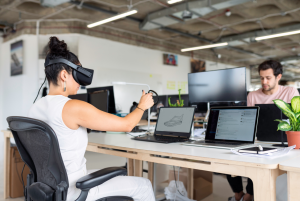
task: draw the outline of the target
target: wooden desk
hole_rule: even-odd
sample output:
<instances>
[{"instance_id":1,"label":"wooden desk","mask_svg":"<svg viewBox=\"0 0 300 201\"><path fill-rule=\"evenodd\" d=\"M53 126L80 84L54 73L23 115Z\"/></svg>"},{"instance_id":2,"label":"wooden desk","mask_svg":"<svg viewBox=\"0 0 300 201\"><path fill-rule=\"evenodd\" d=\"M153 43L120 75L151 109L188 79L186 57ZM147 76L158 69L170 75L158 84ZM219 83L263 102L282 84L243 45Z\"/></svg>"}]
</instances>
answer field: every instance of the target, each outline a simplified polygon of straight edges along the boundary
<instances>
[{"instance_id":1,"label":"wooden desk","mask_svg":"<svg viewBox=\"0 0 300 201\"><path fill-rule=\"evenodd\" d=\"M3 130L5 131L2 131L4 135L4 199L8 198L9 193L10 189L9 190L10 184L10 149L10 138L13 138L11 131Z\"/></svg>"},{"instance_id":2,"label":"wooden desk","mask_svg":"<svg viewBox=\"0 0 300 201\"><path fill-rule=\"evenodd\" d=\"M150 169L153 163L157 163L177 166L201 170L248 177L252 179L254 186L254 200L276 201L276 178L283 172L278 168L280 163L297 158L300 156L300 150L293 150L287 155L273 159L249 157L241 156L232 154L229 150L217 149L200 147L184 146L178 143L166 144L155 143L131 140L130 136L122 134L114 134L92 133L88 135L89 141L87 151L124 157L131 159L129 164L128 171L129 175L142 176L142 161L146 161L150 162ZM5 162L4 171L5 175L4 195L6 199L9 191L9 176L9 170L8 166L10 141L9 139L13 135L8 131L3 131L5 139ZM191 198L192 196L193 183L189 181L188 186L188 191ZM294 188L294 193L298 193L298 189ZM193 171L189 171L191 177ZM136 160L133 167L133 160Z\"/></svg>"},{"instance_id":3,"label":"wooden desk","mask_svg":"<svg viewBox=\"0 0 300 201\"><path fill-rule=\"evenodd\" d=\"M131 136L119 134L114 135L104 134L100 135L92 132L89 136L89 143L88 150L99 153L114 155L143 161L183 167L227 174L244 176L252 179L254 186L254 199L260 201L276 201L276 177L283 173L283 172L279 170L278 165L281 162L295 158L300 155L300 150L293 150L287 155L272 159L241 156L232 154L229 150L208 148L200 147L184 146L178 143L166 144L155 143L131 140ZM141 172L142 170L137 169L136 171ZM188 186L192 186L191 182Z\"/></svg>"},{"instance_id":4,"label":"wooden desk","mask_svg":"<svg viewBox=\"0 0 300 201\"><path fill-rule=\"evenodd\" d=\"M279 164L279 169L287 172L287 179L288 197L288 201L296 201L300 200L300 156L297 158L293 158L295 159L285 161Z\"/></svg>"}]
</instances>

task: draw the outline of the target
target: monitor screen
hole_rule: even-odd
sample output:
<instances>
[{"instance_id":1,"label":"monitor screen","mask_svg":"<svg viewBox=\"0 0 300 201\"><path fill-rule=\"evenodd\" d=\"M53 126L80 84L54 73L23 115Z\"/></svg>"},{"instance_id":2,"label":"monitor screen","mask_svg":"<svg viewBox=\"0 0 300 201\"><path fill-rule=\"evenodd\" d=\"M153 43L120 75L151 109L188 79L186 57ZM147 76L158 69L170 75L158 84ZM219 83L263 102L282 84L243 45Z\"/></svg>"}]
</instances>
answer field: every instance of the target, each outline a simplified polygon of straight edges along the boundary
<instances>
[{"instance_id":1,"label":"monitor screen","mask_svg":"<svg viewBox=\"0 0 300 201\"><path fill-rule=\"evenodd\" d=\"M235 108L226 108L222 109L214 108L211 109L206 134L206 139L211 140L220 140L241 141L246 141L250 142L253 141L256 133L256 128L258 112L258 107L237 107Z\"/></svg>"},{"instance_id":2,"label":"monitor screen","mask_svg":"<svg viewBox=\"0 0 300 201\"><path fill-rule=\"evenodd\" d=\"M99 91L93 92L89 94L90 98L90 104L91 104L98 109L104 111L104 112L108 112L108 103L109 91L105 90L101 90L103 91Z\"/></svg>"},{"instance_id":3,"label":"monitor screen","mask_svg":"<svg viewBox=\"0 0 300 201\"><path fill-rule=\"evenodd\" d=\"M193 120L194 112L195 108L189 107L173 107L171 108L161 108L160 111L156 127L156 132L162 131L167 132L176 132L189 133L191 130L191 128Z\"/></svg>"},{"instance_id":4,"label":"monitor screen","mask_svg":"<svg viewBox=\"0 0 300 201\"><path fill-rule=\"evenodd\" d=\"M88 95L86 92L85 94L81 94L71 95L68 97L71 99L82 100L80 101L88 102Z\"/></svg>"},{"instance_id":5,"label":"monitor screen","mask_svg":"<svg viewBox=\"0 0 300 201\"><path fill-rule=\"evenodd\" d=\"M246 67L239 67L241 68L236 68L220 70L204 72L193 73L189 73L188 76L189 103L191 105L196 105L202 102L224 102L243 101L247 101L246 80Z\"/></svg>"},{"instance_id":6,"label":"monitor screen","mask_svg":"<svg viewBox=\"0 0 300 201\"><path fill-rule=\"evenodd\" d=\"M101 91L105 90L109 91L108 96L109 94L108 101L108 112L111 113L116 113L115 100L114 95L114 91L113 86L107 86L103 87L89 88L87 88L87 90L88 94L92 94L90 93L97 91Z\"/></svg>"}]
</instances>

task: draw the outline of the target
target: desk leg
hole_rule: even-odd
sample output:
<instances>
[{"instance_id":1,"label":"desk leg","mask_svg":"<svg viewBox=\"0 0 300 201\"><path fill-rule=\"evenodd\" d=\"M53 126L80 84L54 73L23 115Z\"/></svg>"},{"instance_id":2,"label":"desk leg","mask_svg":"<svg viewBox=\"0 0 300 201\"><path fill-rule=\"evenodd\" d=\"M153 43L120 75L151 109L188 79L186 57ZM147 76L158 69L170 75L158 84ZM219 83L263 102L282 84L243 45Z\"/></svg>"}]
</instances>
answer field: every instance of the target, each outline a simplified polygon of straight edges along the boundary
<instances>
[{"instance_id":1,"label":"desk leg","mask_svg":"<svg viewBox=\"0 0 300 201\"><path fill-rule=\"evenodd\" d=\"M127 175L130 176L134 176L134 160L133 159L129 159L128 157L127 162Z\"/></svg>"},{"instance_id":2,"label":"desk leg","mask_svg":"<svg viewBox=\"0 0 300 201\"><path fill-rule=\"evenodd\" d=\"M153 187L154 183L153 180L154 182L154 163L152 162L148 162L148 178L150 181Z\"/></svg>"},{"instance_id":3,"label":"desk leg","mask_svg":"<svg viewBox=\"0 0 300 201\"><path fill-rule=\"evenodd\" d=\"M276 179L281 173L279 169L273 169L273 170L257 168L248 167L247 169L246 167L246 176L250 178L253 182L254 188L254 200L255 200L262 201L260 200L269 201L276 201Z\"/></svg>"},{"instance_id":4,"label":"desk leg","mask_svg":"<svg viewBox=\"0 0 300 201\"><path fill-rule=\"evenodd\" d=\"M188 169L187 182L187 186L188 198L193 199L194 182L194 170L192 169Z\"/></svg>"},{"instance_id":5,"label":"desk leg","mask_svg":"<svg viewBox=\"0 0 300 201\"><path fill-rule=\"evenodd\" d=\"M10 160L10 138L6 137L4 137L4 199L5 199L9 197L10 187Z\"/></svg>"},{"instance_id":6,"label":"desk leg","mask_svg":"<svg viewBox=\"0 0 300 201\"><path fill-rule=\"evenodd\" d=\"M141 160L134 160L134 176L141 177L143 177L143 161Z\"/></svg>"},{"instance_id":7,"label":"desk leg","mask_svg":"<svg viewBox=\"0 0 300 201\"><path fill-rule=\"evenodd\" d=\"M288 197L288 201L295 201L299 200L300 196L300 190L299 192L300 186L300 173L292 172L287 172L287 179Z\"/></svg>"}]
</instances>

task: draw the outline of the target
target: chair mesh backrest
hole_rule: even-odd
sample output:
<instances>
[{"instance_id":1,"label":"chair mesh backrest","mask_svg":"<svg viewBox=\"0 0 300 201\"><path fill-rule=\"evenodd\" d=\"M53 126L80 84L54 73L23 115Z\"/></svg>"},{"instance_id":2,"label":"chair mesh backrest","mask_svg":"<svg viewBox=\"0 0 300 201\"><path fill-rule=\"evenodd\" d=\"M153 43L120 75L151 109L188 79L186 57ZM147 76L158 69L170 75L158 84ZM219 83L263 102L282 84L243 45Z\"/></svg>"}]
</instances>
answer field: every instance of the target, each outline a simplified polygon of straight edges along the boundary
<instances>
[{"instance_id":1,"label":"chair mesh backrest","mask_svg":"<svg viewBox=\"0 0 300 201\"><path fill-rule=\"evenodd\" d=\"M68 184L67 174L61 157L58 141L55 133L50 126L43 122L38 120L24 117L8 117L7 120L11 129L16 142L17 147L23 160L29 167L34 175L34 182L41 182L46 184L56 190L56 186L62 181L64 181Z\"/></svg>"}]
</instances>

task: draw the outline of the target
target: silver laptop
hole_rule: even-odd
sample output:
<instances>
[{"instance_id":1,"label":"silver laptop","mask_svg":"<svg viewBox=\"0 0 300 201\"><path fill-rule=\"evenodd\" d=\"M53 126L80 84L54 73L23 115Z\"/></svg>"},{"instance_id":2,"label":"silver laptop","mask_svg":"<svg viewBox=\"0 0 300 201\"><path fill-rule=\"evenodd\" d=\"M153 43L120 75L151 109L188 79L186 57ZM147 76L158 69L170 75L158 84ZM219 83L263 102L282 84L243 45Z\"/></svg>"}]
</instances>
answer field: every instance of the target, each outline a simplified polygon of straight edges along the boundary
<instances>
[{"instance_id":1,"label":"silver laptop","mask_svg":"<svg viewBox=\"0 0 300 201\"><path fill-rule=\"evenodd\" d=\"M194 114L195 108L193 107L161 107L160 109L155 131L153 136L149 135L143 136L139 136L132 139L136 140L163 143L167 143L182 142L188 141L190 137Z\"/></svg>"},{"instance_id":2,"label":"silver laptop","mask_svg":"<svg viewBox=\"0 0 300 201\"><path fill-rule=\"evenodd\" d=\"M232 148L246 146L254 144L257 127L258 118L259 112L259 107L255 106L256 107L212 107L210 110L210 114L207 127L206 133L205 140L199 141L193 141L184 143L184 145L201 146L211 147L226 148Z\"/></svg>"}]
</instances>

